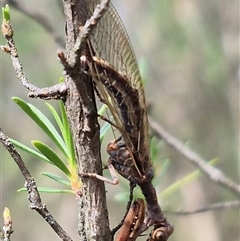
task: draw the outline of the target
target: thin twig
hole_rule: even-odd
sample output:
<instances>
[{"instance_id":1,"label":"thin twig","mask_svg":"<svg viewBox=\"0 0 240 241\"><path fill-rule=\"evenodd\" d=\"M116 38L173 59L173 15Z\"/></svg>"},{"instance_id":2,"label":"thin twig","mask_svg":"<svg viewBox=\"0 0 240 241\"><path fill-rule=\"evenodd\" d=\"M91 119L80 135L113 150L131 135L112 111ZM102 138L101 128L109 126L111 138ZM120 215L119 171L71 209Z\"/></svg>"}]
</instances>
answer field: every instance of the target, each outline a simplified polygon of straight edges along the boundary
<instances>
[{"instance_id":1,"label":"thin twig","mask_svg":"<svg viewBox=\"0 0 240 241\"><path fill-rule=\"evenodd\" d=\"M169 133L159 124L153 120L154 119L149 118L149 122L150 126L155 134L156 135L160 138L161 138L170 146L176 150L182 155L189 161L193 164L200 168L201 171L205 174L213 181L216 183L221 185L233 191L239 198L240 190L240 186L235 183L224 175L219 169L213 166L208 165L206 160L205 160L196 153L189 148L174 137Z\"/></svg>"},{"instance_id":2,"label":"thin twig","mask_svg":"<svg viewBox=\"0 0 240 241\"><path fill-rule=\"evenodd\" d=\"M240 201L231 201L229 202L215 203L204 207L202 208L190 211L165 211L164 213L168 214L179 215L177 216L190 215L200 213L211 211L227 209L237 208L240 207Z\"/></svg>"},{"instance_id":3,"label":"thin twig","mask_svg":"<svg viewBox=\"0 0 240 241\"><path fill-rule=\"evenodd\" d=\"M5 22L2 26L2 31L4 36L7 41L7 46L0 46L3 51L9 54L10 54L12 61L13 66L15 70L17 77L20 81L24 87L31 91L28 96L32 98L36 98L38 97L44 99L63 99L66 95L67 88L65 84L66 83L60 83L50 87L43 88L39 88L36 86L30 83L26 76L19 58L18 52L13 38L13 31L11 26L9 22Z\"/></svg>"},{"instance_id":4,"label":"thin twig","mask_svg":"<svg viewBox=\"0 0 240 241\"><path fill-rule=\"evenodd\" d=\"M3 21L2 27L2 31L3 35L7 41L8 46L1 46L1 49L5 52L10 54L12 61L13 66L15 70L17 77L20 81L24 87L31 91L36 91L38 88L30 83L27 78L23 70L21 62L20 62L16 46L15 47L15 43L13 39L13 32L10 22Z\"/></svg>"},{"instance_id":5,"label":"thin twig","mask_svg":"<svg viewBox=\"0 0 240 241\"><path fill-rule=\"evenodd\" d=\"M88 39L89 35L91 32L97 25L102 16L106 11L108 8L110 1L111 0L103 0L98 4L97 4L91 17L88 19L84 25L80 27L80 32L78 37L77 38L74 46L75 58L71 59L75 61L73 61L68 64L73 67L76 62L78 62L77 57L78 59L78 52L84 45L84 44Z\"/></svg>"},{"instance_id":6,"label":"thin twig","mask_svg":"<svg viewBox=\"0 0 240 241\"><path fill-rule=\"evenodd\" d=\"M26 181L25 186L27 188L28 192L28 197L30 204L30 208L36 210L52 228L58 235L62 240L66 241L70 241L72 240L57 222L50 213L47 209L45 204L42 204L41 198L37 188L36 183L34 179L25 165L20 155L16 150L16 149L7 136L0 130L0 140L7 150L15 162L18 166L22 174Z\"/></svg>"}]
</instances>

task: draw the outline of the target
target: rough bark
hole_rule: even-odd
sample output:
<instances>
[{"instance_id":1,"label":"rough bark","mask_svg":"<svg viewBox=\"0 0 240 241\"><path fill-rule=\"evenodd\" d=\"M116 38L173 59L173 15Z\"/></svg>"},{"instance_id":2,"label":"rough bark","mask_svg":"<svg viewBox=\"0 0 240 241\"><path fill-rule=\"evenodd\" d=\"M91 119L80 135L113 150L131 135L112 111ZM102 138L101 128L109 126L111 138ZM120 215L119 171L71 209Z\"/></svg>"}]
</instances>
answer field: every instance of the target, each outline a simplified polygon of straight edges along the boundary
<instances>
[{"instance_id":1,"label":"rough bark","mask_svg":"<svg viewBox=\"0 0 240 241\"><path fill-rule=\"evenodd\" d=\"M66 21L65 25L66 37L66 45L67 53L66 55L68 62L76 62L72 68L67 70L66 71L66 79L65 79L68 90L65 105L71 128L75 145L76 156L78 161L79 172L89 172L102 174L102 166L100 154L100 150L99 125L97 119L97 112L93 88L91 79L81 72L80 64L78 60L80 60L80 51L76 61L75 56L74 47L79 31L79 27L85 25L80 20L79 12L80 8L80 1L66 0L64 2L64 10ZM90 178L83 178L82 191L83 196L79 201L79 222L78 231L80 240L99 241L103 240L106 241L112 239L109 227L108 214L106 204L106 199L104 183L96 179Z\"/></svg>"}]
</instances>

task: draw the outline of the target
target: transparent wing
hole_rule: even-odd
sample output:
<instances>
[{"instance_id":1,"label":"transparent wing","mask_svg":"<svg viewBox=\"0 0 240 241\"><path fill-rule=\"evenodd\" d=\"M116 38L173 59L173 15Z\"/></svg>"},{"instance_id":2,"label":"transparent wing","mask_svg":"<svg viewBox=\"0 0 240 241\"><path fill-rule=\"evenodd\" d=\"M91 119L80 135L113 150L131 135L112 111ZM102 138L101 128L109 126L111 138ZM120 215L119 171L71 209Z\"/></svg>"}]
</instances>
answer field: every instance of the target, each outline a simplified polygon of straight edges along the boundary
<instances>
[{"instance_id":1,"label":"transparent wing","mask_svg":"<svg viewBox=\"0 0 240 241\"><path fill-rule=\"evenodd\" d=\"M148 128L144 91L140 74L135 55L125 28L119 16L114 7L110 4L109 8L101 18L97 25L90 34L89 39L88 46L94 56L105 61L117 72L125 78L132 90L130 92L126 90L123 94L123 101L127 101L136 100L131 104L129 103L125 109L123 105L120 106L116 97L117 92L114 93L111 89L103 85L101 81L95 81L99 94L107 103L117 125L122 129L121 133L126 143L132 151L136 161L141 162L138 165L142 171L150 165L149 160ZM85 1L82 7L83 17L87 19L92 16L91 15L99 1L93 0ZM131 128L131 132L125 133L126 129L126 121L125 116L130 121L133 128ZM98 71L95 67L95 73ZM109 96L111 97L111 101L109 101Z\"/></svg>"}]
</instances>

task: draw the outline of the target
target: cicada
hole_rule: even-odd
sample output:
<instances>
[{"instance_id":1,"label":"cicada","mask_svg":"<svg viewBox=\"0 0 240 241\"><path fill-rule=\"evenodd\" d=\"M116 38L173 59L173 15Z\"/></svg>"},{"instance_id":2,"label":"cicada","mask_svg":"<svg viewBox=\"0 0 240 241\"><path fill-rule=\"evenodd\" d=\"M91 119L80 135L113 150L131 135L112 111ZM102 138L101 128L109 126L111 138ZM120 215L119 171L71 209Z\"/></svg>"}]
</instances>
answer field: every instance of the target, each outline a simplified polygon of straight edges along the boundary
<instances>
[{"instance_id":1,"label":"cicada","mask_svg":"<svg viewBox=\"0 0 240 241\"><path fill-rule=\"evenodd\" d=\"M153 169L150 154L148 132L148 127L147 110L143 86L136 58L125 28L115 8L110 4L105 12L98 21L97 25L90 32L82 52L81 63L83 71L92 78L95 89L100 101L107 105L113 117L112 125L116 127L120 133L120 137L110 142L107 147L107 151L110 156L108 163L110 169L113 167L125 178L131 182L139 185L145 197L147 205L147 214L144 222L141 226L139 233L146 230L149 226L153 225L155 229L160 227L164 227L167 233L167 237L172 233L173 229L171 225L163 215L157 199L156 191L151 182L153 177ZM84 18L89 18L96 7L97 1L93 0L86 1L82 1ZM95 174L87 174L90 176L94 176L103 180L107 180ZM112 183L117 184L116 177Z\"/></svg>"}]
</instances>

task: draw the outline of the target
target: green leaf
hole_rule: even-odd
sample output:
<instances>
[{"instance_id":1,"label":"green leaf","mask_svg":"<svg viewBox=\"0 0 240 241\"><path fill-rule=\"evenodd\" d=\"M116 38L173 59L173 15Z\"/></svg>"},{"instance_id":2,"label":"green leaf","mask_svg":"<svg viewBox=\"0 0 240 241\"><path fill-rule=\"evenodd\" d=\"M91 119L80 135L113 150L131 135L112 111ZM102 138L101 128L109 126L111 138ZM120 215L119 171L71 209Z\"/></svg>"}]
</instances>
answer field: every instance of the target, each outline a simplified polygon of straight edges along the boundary
<instances>
[{"instance_id":1,"label":"green leaf","mask_svg":"<svg viewBox=\"0 0 240 241\"><path fill-rule=\"evenodd\" d=\"M155 170L155 175L153 180L153 184L157 186L160 182L161 183L162 180L166 174L170 164L170 162L167 158L167 160L164 160L164 162L156 167Z\"/></svg>"},{"instance_id":2,"label":"green leaf","mask_svg":"<svg viewBox=\"0 0 240 241\"><path fill-rule=\"evenodd\" d=\"M8 4L6 4L4 9L4 7L2 7L2 10L3 20L8 21L10 21L10 8Z\"/></svg>"},{"instance_id":3,"label":"green leaf","mask_svg":"<svg viewBox=\"0 0 240 241\"><path fill-rule=\"evenodd\" d=\"M110 123L106 122L105 122L103 126L101 127L100 134L100 141L102 144L103 139L107 132L111 127Z\"/></svg>"},{"instance_id":4,"label":"green leaf","mask_svg":"<svg viewBox=\"0 0 240 241\"><path fill-rule=\"evenodd\" d=\"M62 133L63 127L63 125L61 120L57 112L53 106L51 104L47 103L46 104L53 116L56 122L57 123L60 130Z\"/></svg>"},{"instance_id":5,"label":"green leaf","mask_svg":"<svg viewBox=\"0 0 240 241\"><path fill-rule=\"evenodd\" d=\"M60 101L60 107L62 119L63 127L62 134L65 142L68 148L69 152L69 164L73 170L74 169L75 169L77 165L75 155L75 151L72 134L70 128L66 112L64 105L62 101Z\"/></svg>"},{"instance_id":6,"label":"green leaf","mask_svg":"<svg viewBox=\"0 0 240 241\"><path fill-rule=\"evenodd\" d=\"M160 197L160 198L164 198L168 197L174 193L179 190L185 185L191 182L201 176L202 172L199 170L197 170L187 175L179 180L175 182L163 191L161 192ZM218 159L214 159L210 161L209 160L208 164L211 165L215 164L217 160Z\"/></svg>"},{"instance_id":7,"label":"green leaf","mask_svg":"<svg viewBox=\"0 0 240 241\"><path fill-rule=\"evenodd\" d=\"M99 115L102 116L108 108L107 105L104 104L104 106L103 104L98 112Z\"/></svg>"},{"instance_id":8,"label":"green leaf","mask_svg":"<svg viewBox=\"0 0 240 241\"><path fill-rule=\"evenodd\" d=\"M60 176L52 173L46 172L41 172L41 175L48 177L62 184L69 186L71 186L71 185L70 181L64 179Z\"/></svg>"},{"instance_id":9,"label":"green leaf","mask_svg":"<svg viewBox=\"0 0 240 241\"><path fill-rule=\"evenodd\" d=\"M62 138L48 119L42 112L32 105L17 97L12 97L13 101L18 104L29 117L45 132L58 147L67 158L68 156L67 152L68 154L67 148Z\"/></svg>"},{"instance_id":10,"label":"green leaf","mask_svg":"<svg viewBox=\"0 0 240 241\"><path fill-rule=\"evenodd\" d=\"M10 140L14 146L22 150L27 152L28 153L32 155L38 159L40 159L44 161L52 164L49 160L48 158L47 158L42 154L31 148L30 148L27 146L15 140L10 138Z\"/></svg>"},{"instance_id":11,"label":"green leaf","mask_svg":"<svg viewBox=\"0 0 240 241\"><path fill-rule=\"evenodd\" d=\"M37 187L38 191L42 193L69 193L74 194L74 192L73 191L69 189L70 190L66 189L68 190L62 189L53 188L41 187ZM21 188L17 190L18 192L27 191L27 189L25 188Z\"/></svg>"},{"instance_id":12,"label":"green leaf","mask_svg":"<svg viewBox=\"0 0 240 241\"><path fill-rule=\"evenodd\" d=\"M175 182L163 191L161 192L160 197L160 198L164 198L168 197L174 193L179 190L185 185L189 183L198 178L201 174L202 173L198 170L187 175L179 180Z\"/></svg>"},{"instance_id":13,"label":"green leaf","mask_svg":"<svg viewBox=\"0 0 240 241\"><path fill-rule=\"evenodd\" d=\"M73 140L69 125L65 109L62 101L60 101L60 108L61 112L62 120L53 106L47 103L46 103L53 116L56 121L58 125L64 140L65 144L67 147L68 161L70 166L74 169L76 168L75 150L74 147Z\"/></svg>"},{"instance_id":14,"label":"green leaf","mask_svg":"<svg viewBox=\"0 0 240 241\"><path fill-rule=\"evenodd\" d=\"M50 162L51 162L61 170L69 177L72 175L64 163L52 149L47 146L43 143L39 141L32 141L32 143L42 154L48 158Z\"/></svg>"},{"instance_id":15,"label":"green leaf","mask_svg":"<svg viewBox=\"0 0 240 241\"><path fill-rule=\"evenodd\" d=\"M150 146L151 160L154 162L159 156L159 155L161 148L159 142L156 137L152 137L150 140Z\"/></svg>"}]
</instances>

